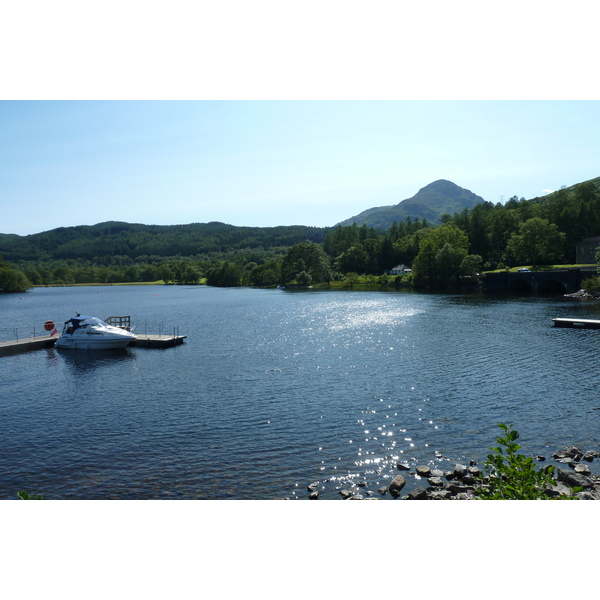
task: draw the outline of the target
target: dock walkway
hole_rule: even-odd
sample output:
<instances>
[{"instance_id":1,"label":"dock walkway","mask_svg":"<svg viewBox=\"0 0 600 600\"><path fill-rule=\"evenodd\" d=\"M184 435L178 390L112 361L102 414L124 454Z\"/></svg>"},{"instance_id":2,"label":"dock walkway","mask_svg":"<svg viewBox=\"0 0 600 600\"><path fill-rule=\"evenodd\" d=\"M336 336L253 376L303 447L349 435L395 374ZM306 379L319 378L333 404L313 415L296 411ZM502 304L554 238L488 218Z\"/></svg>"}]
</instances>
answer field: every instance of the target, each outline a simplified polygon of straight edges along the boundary
<instances>
[{"instance_id":1,"label":"dock walkway","mask_svg":"<svg viewBox=\"0 0 600 600\"><path fill-rule=\"evenodd\" d=\"M127 346L130 347L164 348L180 345L187 336L183 335L160 335L145 334L141 335L136 335L135 339Z\"/></svg>"},{"instance_id":2,"label":"dock walkway","mask_svg":"<svg viewBox=\"0 0 600 600\"><path fill-rule=\"evenodd\" d=\"M58 336L47 336L30 337L19 339L0 342L0 356L4 356L27 351L53 347Z\"/></svg>"}]
</instances>

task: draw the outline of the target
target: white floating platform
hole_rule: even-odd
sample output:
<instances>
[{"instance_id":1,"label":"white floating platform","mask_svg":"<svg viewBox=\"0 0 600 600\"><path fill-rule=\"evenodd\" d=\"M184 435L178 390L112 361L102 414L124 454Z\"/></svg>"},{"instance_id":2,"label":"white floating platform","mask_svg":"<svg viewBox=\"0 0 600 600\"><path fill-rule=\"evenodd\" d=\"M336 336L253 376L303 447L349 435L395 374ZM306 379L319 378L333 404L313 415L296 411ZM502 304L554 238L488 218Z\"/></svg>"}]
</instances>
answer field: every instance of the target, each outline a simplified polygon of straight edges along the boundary
<instances>
[{"instance_id":1,"label":"white floating platform","mask_svg":"<svg viewBox=\"0 0 600 600\"><path fill-rule=\"evenodd\" d=\"M600 320L584 319L562 318L554 318L553 321L555 327L570 328L593 329L600 329Z\"/></svg>"}]
</instances>

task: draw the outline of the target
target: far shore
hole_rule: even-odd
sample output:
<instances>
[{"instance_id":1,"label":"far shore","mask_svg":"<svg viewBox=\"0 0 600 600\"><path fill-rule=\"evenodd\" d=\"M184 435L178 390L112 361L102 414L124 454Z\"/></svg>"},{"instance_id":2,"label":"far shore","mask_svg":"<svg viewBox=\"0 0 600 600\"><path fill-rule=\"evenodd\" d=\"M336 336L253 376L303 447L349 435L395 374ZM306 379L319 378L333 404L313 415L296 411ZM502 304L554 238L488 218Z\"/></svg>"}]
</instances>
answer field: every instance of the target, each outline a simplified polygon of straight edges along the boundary
<instances>
[{"instance_id":1,"label":"far shore","mask_svg":"<svg viewBox=\"0 0 600 600\"><path fill-rule=\"evenodd\" d=\"M65 283L43 284L32 285L32 288L64 287L70 287L107 286L129 286L133 285L137 286L158 285L166 285L162 279L157 281L149 282L127 282L105 283L96 282L84 283Z\"/></svg>"}]
</instances>

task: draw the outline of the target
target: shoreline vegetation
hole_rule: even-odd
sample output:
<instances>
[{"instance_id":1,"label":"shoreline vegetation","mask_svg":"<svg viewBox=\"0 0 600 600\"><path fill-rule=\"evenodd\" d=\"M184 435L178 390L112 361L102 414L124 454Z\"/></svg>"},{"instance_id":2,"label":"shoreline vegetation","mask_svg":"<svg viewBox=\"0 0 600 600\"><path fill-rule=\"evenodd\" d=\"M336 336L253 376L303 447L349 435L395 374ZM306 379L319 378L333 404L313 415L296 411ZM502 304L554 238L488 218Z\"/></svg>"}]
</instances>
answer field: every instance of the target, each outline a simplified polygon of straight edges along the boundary
<instances>
[{"instance_id":1,"label":"shoreline vegetation","mask_svg":"<svg viewBox=\"0 0 600 600\"><path fill-rule=\"evenodd\" d=\"M242 287L254 287L262 289L292 289L305 290L309 289L320 290L388 291L394 289L413 289L417 291L427 291L414 286L411 277L399 275L395 276L381 276L357 275L338 280L311 284L300 283L295 280L285 285L275 284L238 286ZM170 285L204 286L210 285L205 277L193 283L179 283L171 281L158 280L154 281L95 282L67 283L52 283L31 285L29 289L45 287L89 287L132 286ZM591 278L583 282L583 288L577 292L563 295L564 297L600 300L600 278ZM468 283L453 291L470 291L482 289L482 278L486 275L486 271ZM577 265L547 265L537 270L576 268L595 266L595 264ZM533 270L532 264L499 270L489 271L489 273L510 272L516 272L524 267ZM18 290L23 293L28 290Z\"/></svg>"},{"instance_id":2,"label":"shoreline vegetation","mask_svg":"<svg viewBox=\"0 0 600 600\"><path fill-rule=\"evenodd\" d=\"M75 277L74 271L66 269L60 275L55 272L43 278L38 271L24 271L8 266L0 267L0 292L24 292L33 287L58 287L112 285L205 285L219 287L248 287L268 288L283 287L354 288L360 286L379 289L396 288L411 288L428 291L449 292L481 289L486 274L523 271L540 271L597 266L597 264L520 264L516 266L490 270L481 270L481 257L467 254L464 248L459 252L455 252L447 241L433 256L424 256L420 261L421 251L417 254L412 269L401 265L377 274L354 271L339 272L331 270L331 262L321 247L312 243L304 243L291 247L282 260L260 265L254 263L244 266L226 261L209 268L204 273L181 266L178 271L153 272L156 278L133 276L130 269L119 274L99 276L97 272L89 276L89 269L84 270ZM600 277L596 276L585 280L582 287L588 291L600 292Z\"/></svg>"}]
</instances>

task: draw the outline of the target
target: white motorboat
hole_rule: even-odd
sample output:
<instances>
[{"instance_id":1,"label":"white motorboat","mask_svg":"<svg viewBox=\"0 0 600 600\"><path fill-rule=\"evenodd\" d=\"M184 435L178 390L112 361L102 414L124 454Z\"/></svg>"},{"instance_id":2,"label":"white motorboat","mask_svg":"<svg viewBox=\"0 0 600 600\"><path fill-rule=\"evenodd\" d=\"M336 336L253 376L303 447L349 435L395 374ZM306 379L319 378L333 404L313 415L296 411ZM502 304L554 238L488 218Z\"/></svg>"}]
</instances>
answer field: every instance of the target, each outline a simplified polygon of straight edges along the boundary
<instances>
[{"instance_id":1,"label":"white motorboat","mask_svg":"<svg viewBox=\"0 0 600 600\"><path fill-rule=\"evenodd\" d=\"M96 317L78 315L65 322L62 334L56 341L55 347L63 349L110 349L125 348L129 343L135 339L135 335L125 329L108 324Z\"/></svg>"}]
</instances>

